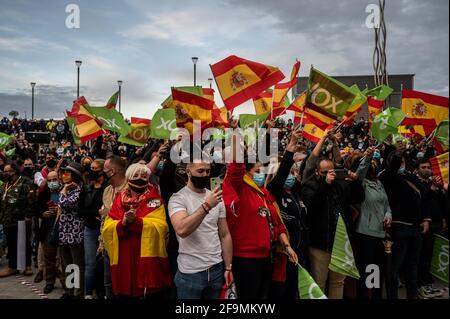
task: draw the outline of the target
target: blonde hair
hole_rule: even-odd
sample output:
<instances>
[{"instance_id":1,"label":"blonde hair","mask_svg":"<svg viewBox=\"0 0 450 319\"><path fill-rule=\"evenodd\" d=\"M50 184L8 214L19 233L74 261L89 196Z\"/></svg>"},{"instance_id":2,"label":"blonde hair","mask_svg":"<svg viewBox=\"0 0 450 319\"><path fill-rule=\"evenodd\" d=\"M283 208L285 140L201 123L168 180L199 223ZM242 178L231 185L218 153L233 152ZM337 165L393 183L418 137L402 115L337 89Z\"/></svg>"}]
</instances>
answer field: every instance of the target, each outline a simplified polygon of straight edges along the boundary
<instances>
[{"instance_id":1,"label":"blonde hair","mask_svg":"<svg viewBox=\"0 0 450 319\"><path fill-rule=\"evenodd\" d=\"M137 163L130 165L126 171L125 176L127 181L131 180L134 176L136 174L140 175L140 174L144 172L147 173L147 176L150 177L151 171L146 165L145 165Z\"/></svg>"},{"instance_id":2,"label":"blonde hair","mask_svg":"<svg viewBox=\"0 0 450 319\"><path fill-rule=\"evenodd\" d=\"M101 169L102 170L103 170L105 161L104 159L96 159L92 162L94 163L100 167Z\"/></svg>"}]
</instances>

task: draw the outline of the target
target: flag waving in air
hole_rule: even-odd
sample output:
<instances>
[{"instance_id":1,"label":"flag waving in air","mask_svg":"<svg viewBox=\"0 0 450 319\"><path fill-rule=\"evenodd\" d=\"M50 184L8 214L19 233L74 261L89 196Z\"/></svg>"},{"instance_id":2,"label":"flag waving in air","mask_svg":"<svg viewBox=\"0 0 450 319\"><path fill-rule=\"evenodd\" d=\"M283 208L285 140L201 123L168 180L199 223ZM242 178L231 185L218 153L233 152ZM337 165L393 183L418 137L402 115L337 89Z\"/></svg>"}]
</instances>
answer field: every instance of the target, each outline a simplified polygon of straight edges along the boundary
<instances>
[{"instance_id":1,"label":"flag waving in air","mask_svg":"<svg viewBox=\"0 0 450 319\"><path fill-rule=\"evenodd\" d=\"M93 115L102 122L102 129L116 132L120 134L125 135L129 133L130 129L129 125L124 119L121 113L118 112L115 108L95 107L85 106L86 110Z\"/></svg>"},{"instance_id":2,"label":"flag waving in air","mask_svg":"<svg viewBox=\"0 0 450 319\"><path fill-rule=\"evenodd\" d=\"M406 125L420 125L432 127L434 130L444 119L448 118L449 112L449 98L438 96L416 91L408 90L404 90L402 93L402 110L407 116L403 124Z\"/></svg>"},{"instance_id":3,"label":"flag waving in air","mask_svg":"<svg viewBox=\"0 0 450 319\"><path fill-rule=\"evenodd\" d=\"M299 299L327 299L327 298L320 288L309 273L304 268L299 265L298 276L298 289Z\"/></svg>"},{"instance_id":4,"label":"flag waving in air","mask_svg":"<svg viewBox=\"0 0 450 319\"><path fill-rule=\"evenodd\" d=\"M284 79L283 73L276 67L271 66L248 60L232 55L210 66L216 81L216 83L223 101L228 110L232 110L237 106L255 97L262 92Z\"/></svg>"},{"instance_id":5,"label":"flag waving in air","mask_svg":"<svg viewBox=\"0 0 450 319\"><path fill-rule=\"evenodd\" d=\"M110 109L115 109L118 99L119 95L119 91L118 91L112 95L108 101L105 107L105 108Z\"/></svg>"},{"instance_id":6,"label":"flag waving in air","mask_svg":"<svg viewBox=\"0 0 450 319\"><path fill-rule=\"evenodd\" d=\"M78 133L81 143L84 143L97 137L105 133L101 127L102 124L100 120L96 119L87 109L89 105L85 98L83 96L74 102L71 112L67 112L68 116L74 119L76 129Z\"/></svg>"},{"instance_id":7,"label":"flag waving in air","mask_svg":"<svg viewBox=\"0 0 450 319\"><path fill-rule=\"evenodd\" d=\"M398 134L398 128L405 118L405 114L401 110L394 108L388 108L381 113L377 116L375 118L372 125L371 130L373 137L379 142L384 142L388 135L393 134Z\"/></svg>"},{"instance_id":8,"label":"flag waving in air","mask_svg":"<svg viewBox=\"0 0 450 319\"><path fill-rule=\"evenodd\" d=\"M282 114L285 110L285 106L283 102L285 97L286 97L289 90L297 84L297 76L300 69L300 61L296 61L296 62L292 69L290 81L285 83L280 83L276 84L274 88L273 99L273 104L272 119Z\"/></svg>"},{"instance_id":9,"label":"flag waving in air","mask_svg":"<svg viewBox=\"0 0 450 319\"><path fill-rule=\"evenodd\" d=\"M272 107L272 103L273 91L269 89L259 94L255 97L253 98L253 102L256 114L258 115L266 113L271 111Z\"/></svg>"},{"instance_id":10,"label":"flag waving in air","mask_svg":"<svg viewBox=\"0 0 450 319\"><path fill-rule=\"evenodd\" d=\"M430 159L430 160L432 167L433 175L441 177L441 178L444 183L448 183L449 181L449 152L446 152L446 153Z\"/></svg>"}]
</instances>

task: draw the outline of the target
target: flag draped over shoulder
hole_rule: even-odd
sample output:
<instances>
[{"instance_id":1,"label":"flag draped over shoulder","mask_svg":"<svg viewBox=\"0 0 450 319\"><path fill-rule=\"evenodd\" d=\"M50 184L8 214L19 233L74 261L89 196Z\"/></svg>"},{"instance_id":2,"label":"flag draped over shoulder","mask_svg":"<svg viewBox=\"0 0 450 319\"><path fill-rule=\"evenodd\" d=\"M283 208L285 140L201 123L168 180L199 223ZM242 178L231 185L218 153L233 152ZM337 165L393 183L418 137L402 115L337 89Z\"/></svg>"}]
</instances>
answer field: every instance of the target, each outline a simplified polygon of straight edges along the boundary
<instances>
[{"instance_id":1,"label":"flag draped over shoulder","mask_svg":"<svg viewBox=\"0 0 450 319\"><path fill-rule=\"evenodd\" d=\"M71 111L66 114L74 119L76 129L80 138L80 142L84 143L97 137L105 133L101 127L102 123L91 114L87 109L89 105L85 98L83 96L78 99L74 103Z\"/></svg>"},{"instance_id":2,"label":"flag draped over shoulder","mask_svg":"<svg viewBox=\"0 0 450 319\"><path fill-rule=\"evenodd\" d=\"M438 96L416 91L408 90L404 90L402 93L402 110L407 116L403 124L406 125L420 125L432 127L432 129L436 128L441 122L449 116L449 99L446 97Z\"/></svg>"},{"instance_id":3,"label":"flag draped over shoulder","mask_svg":"<svg viewBox=\"0 0 450 319\"><path fill-rule=\"evenodd\" d=\"M298 289L299 299L327 299L327 298L320 288L309 273L303 267L299 266L298 275Z\"/></svg>"},{"instance_id":4,"label":"flag draped over shoulder","mask_svg":"<svg viewBox=\"0 0 450 319\"><path fill-rule=\"evenodd\" d=\"M379 142L384 142L388 135L393 134L398 134L398 128L405 118L405 114L401 110L394 108L388 108L375 117L372 125L371 130L373 137Z\"/></svg>"},{"instance_id":5,"label":"flag draped over shoulder","mask_svg":"<svg viewBox=\"0 0 450 319\"><path fill-rule=\"evenodd\" d=\"M210 66L216 81L216 83L223 101L228 110L232 110L237 106L255 97L262 92L284 79L283 73L276 67L271 66L248 60L232 55Z\"/></svg>"},{"instance_id":6,"label":"flag draped over shoulder","mask_svg":"<svg viewBox=\"0 0 450 319\"><path fill-rule=\"evenodd\" d=\"M441 177L444 183L448 183L449 181L449 152L440 155L436 157L430 159L430 163L431 161L433 175Z\"/></svg>"},{"instance_id":7,"label":"flag draped over shoulder","mask_svg":"<svg viewBox=\"0 0 450 319\"><path fill-rule=\"evenodd\" d=\"M355 260L353 252L346 228L343 219L341 215L339 215L336 231L332 252L331 260L329 265L329 269L340 274L354 278L359 280L360 275L356 266Z\"/></svg>"},{"instance_id":8,"label":"flag draped over shoulder","mask_svg":"<svg viewBox=\"0 0 450 319\"><path fill-rule=\"evenodd\" d=\"M338 116L344 116L349 108L352 104L357 95L354 91L342 83L323 73L316 69L312 68L311 69L308 86L309 91L308 95L307 102L315 105L331 115Z\"/></svg>"},{"instance_id":9,"label":"flag draped over shoulder","mask_svg":"<svg viewBox=\"0 0 450 319\"><path fill-rule=\"evenodd\" d=\"M255 113L258 115L263 114L272 110L272 103L273 91L269 89L259 94L253 98L253 102L255 110Z\"/></svg>"}]
</instances>

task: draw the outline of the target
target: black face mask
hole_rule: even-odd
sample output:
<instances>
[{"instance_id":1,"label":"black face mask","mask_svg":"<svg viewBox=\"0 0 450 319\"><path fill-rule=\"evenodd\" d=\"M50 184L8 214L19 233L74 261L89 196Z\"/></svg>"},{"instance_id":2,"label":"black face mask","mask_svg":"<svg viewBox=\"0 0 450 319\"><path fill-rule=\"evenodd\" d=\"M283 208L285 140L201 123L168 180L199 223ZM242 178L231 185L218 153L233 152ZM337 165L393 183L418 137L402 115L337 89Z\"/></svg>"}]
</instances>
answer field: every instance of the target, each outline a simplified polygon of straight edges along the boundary
<instances>
[{"instance_id":1,"label":"black face mask","mask_svg":"<svg viewBox=\"0 0 450 319\"><path fill-rule=\"evenodd\" d=\"M95 171L89 170L89 180L97 180L101 175L102 177L103 173L102 171Z\"/></svg>"},{"instance_id":2,"label":"black face mask","mask_svg":"<svg viewBox=\"0 0 450 319\"><path fill-rule=\"evenodd\" d=\"M27 176L28 177L32 177L34 172L34 168L32 167L24 167L23 171L23 175Z\"/></svg>"},{"instance_id":3,"label":"black face mask","mask_svg":"<svg viewBox=\"0 0 450 319\"><path fill-rule=\"evenodd\" d=\"M129 188L135 192L138 193L142 193L146 190L148 185L148 181L142 179L138 179L136 180L130 180L128 183Z\"/></svg>"},{"instance_id":4,"label":"black face mask","mask_svg":"<svg viewBox=\"0 0 450 319\"><path fill-rule=\"evenodd\" d=\"M53 160L46 161L46 163L47 167L52 168L54 168L55 167L57 163L56 160L52 159Z\"/></svg>"},{"instance_id":5,"label":"black face mask","mask_svg":"<svg viewBox=\"0 0 450 319\"><path fill-rule=\"evenodd\" d=\"M191 176L191 181L195 188L199 189L203 189L208 187L210 181L210 177L208 176L199 177L197 176Z\"/></svg>"}]
</instances>

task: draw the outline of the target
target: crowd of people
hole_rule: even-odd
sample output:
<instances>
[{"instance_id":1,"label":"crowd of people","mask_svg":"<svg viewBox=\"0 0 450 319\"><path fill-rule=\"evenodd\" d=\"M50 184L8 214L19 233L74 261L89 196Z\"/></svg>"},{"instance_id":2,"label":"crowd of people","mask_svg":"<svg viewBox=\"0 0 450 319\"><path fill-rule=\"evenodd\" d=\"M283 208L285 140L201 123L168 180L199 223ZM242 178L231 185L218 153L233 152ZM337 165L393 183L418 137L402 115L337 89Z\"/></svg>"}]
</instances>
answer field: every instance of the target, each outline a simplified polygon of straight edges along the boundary
<instances>
[{"instance_id":1,"label":"crowd of people","mask_svg":"<svg viewBox=\"0 0 450 319\"><path fill-rule=\"evenodd\" d=\"M279 128L279 154L268 163L237 162L238 144L234 143L231 149L231 163L196 161L178 164L172 162L169 153L172 142L150 139L142 148L121 144L114 134L105 134L87 144L75 145L66 121L30 121L4 118L0 123L0 131L16 137L0 154L0 252L7 252L8 264L0 274L1 278L19 274L17 244L20 221L26 224L26 268L22 274L34 277L35 282L46 281L44 293L52 293L58 278L64 289L63 299L218 299L224 286L235 283L238 299L298 299L298 264L307 270L328 298L397 299L399 286L405 284L408 299L440 297L443 292L434 287L430 270L435 233L448 238L448 184L432 174L430 159L436 155L433 145L422 138L378 143L370 137L369 122L361 120L347 127L329 129L316 145L303 138L301 128L293 123L267 121L265 126ZM361 278L356 280L328 269L339 215L344 220ZM381 267L382 280L379 288L366 287L367 266L372 264ZM33 143L25 139L25 131L49 132L49 144ZM67 286L65 279L72 264L78 267L81 280L78 287ZM385 247L382 242L387 238L393 239L390 267L385 266ZM210 187L212 178L220 178L220 186ZM6 150L16 148L15 155L6 157ZM231 118L229 125L235 129L239 123Z\"/></svg>"}]
</instances>

